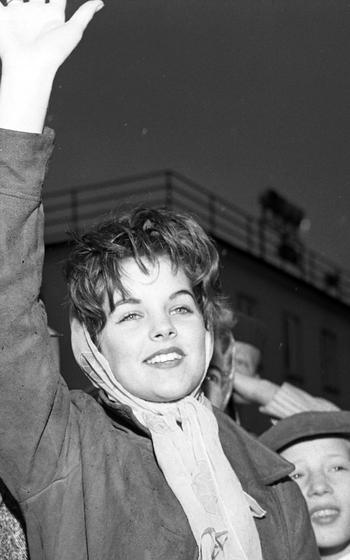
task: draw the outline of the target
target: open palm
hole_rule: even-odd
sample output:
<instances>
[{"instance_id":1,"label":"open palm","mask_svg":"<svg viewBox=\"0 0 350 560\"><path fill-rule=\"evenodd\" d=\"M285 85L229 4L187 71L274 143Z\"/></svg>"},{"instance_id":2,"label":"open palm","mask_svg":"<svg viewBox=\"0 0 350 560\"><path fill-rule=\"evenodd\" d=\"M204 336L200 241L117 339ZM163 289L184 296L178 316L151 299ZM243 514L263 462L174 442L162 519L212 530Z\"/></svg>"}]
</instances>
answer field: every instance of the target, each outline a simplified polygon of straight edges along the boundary
<instances>
[{"instance_id":1,"label":"open palm","mask_svg":"<svg viewBox=\"0 0 350 560\"><path fill-rule=\"evenodd\" d=\"M6 8L0 3L0 56L4 65L34 63L36 67L45 68L55 71L64 61L74 49L79 42L86 27L96 11L104 5L100 0L89 0L78 9L69 21L65 22L65 0L50 0L49 4L41 0L31 0L25 3L19 0L13 0Z\"/></svg>"}]
</instances>

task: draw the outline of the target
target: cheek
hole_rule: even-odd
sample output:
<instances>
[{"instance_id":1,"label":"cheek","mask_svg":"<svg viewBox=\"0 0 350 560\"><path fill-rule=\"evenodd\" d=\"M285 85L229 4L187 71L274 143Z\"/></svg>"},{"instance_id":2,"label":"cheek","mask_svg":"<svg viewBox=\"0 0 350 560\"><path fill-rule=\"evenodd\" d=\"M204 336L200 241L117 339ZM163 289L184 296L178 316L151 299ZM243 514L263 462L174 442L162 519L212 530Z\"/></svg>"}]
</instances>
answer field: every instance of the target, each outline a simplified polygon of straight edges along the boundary
<instances>
[{"instance_id":1,"label":"cheek","mask_svg":"<svg viewBox=\"0 0 350 560\"><path fill-rule=\"evenodd\" d=\"M343 506L345 512L346 510L350 521L350 476L340 482L342 483L340 484L334 484L334 488L339 500L340 500ZM350 532L350 524L349 526L349 534Z\"/></svg>"},{"instance_id":2,"label":"cheek","mask_svg":"<svg viewBox=\"0 0 350 560\"><path fill-rule=\"evenodd\" d=\"M108 361L111 367L115 367L124 362L128 360L128 354L130 354L130 350L129 348L130 344L127 339L123 337L115 335L112 330L107 330L101 340L101 352Z\"/></svg>"},{"instance_id":3,"label":"cheek","mask_svg":"<svg viewBox=\"0 0 350 560\"><path fill-rule=\"evenodd\" d=\"M186 323L186 328L179 327L178 330L179 340L184 344L191 350L193 355L200 353L203 355L203 351L206 358L210 356L209 360L210 360L213 352L213 348L212 337L211 333L205 329L204 325L201 319L198 317L195 321ZM195 358L198 359L198 356Z\"/></svg>"}]
</instances>

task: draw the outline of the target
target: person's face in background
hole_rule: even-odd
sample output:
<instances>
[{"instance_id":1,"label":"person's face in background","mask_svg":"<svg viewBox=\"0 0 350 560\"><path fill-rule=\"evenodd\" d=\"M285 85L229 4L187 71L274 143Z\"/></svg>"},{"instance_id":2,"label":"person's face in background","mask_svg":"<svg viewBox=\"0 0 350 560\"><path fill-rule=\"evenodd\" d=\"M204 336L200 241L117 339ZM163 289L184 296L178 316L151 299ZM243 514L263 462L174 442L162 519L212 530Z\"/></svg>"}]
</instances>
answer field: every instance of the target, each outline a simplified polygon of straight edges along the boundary
<instances>
[{"instance_id":1,"label":"person's face in background","mask_svg":"<svg viewBox=\"0 0 350 560\"><path fill-rule=\"evenodd\" d=\"M342 559L345 553L350 553L350 441L339 437L324 437L296 443L281 452L282 456L295 465L295 471L289 476L297 482L307 503L313 528L315 533L316 539L322 558L329 560Z\"/></svg>"},{"instance_id":2,"label":"person's face in background","mask_svg":"<svg viewBox=\"0 0 350 560\"><path fill-rule=\"evenodd\" d=\"M250 344L243 342L235 341L234 364L234 371L246 376L251 377L258 377L258 369L261 357L261 353L258 348ZM238 404L247 404L247 401L240 396L234 393L234 401Z\"/></svg>"},{"instance_id":3,"label":"person's face in background","mask_svg":"<svg viewBox=\"0 0 350 560\"><path fill-rule=\"evenodd\" d=\"M225 409L231 396L233 386L234 374L233 366L234 342L232 334L225 341L215 339L213 355L207 371L206 377L203 384L204 393L214 406L223 410Z\"/></svg>"}]
</instances>

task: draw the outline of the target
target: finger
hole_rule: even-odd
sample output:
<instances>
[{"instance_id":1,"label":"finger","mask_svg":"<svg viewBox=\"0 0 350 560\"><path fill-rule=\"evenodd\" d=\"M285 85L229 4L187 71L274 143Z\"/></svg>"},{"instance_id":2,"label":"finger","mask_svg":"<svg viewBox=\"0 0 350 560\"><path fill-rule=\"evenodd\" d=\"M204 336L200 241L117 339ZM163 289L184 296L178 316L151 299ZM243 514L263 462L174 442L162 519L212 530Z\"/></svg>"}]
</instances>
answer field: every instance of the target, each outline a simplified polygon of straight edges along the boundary
<instances>
[{"instance_id":1,"label":"finger","mask_svg":"<svg viewBox=\"0 0 350 560\"><path fill-rule=\"evenodd\" d=\"M89 0L81 6L77 10L70 19L68 23L76 25L83 31L84 31L96 12L103 8L104 4L102 0Z\"/></svg>"}]
</instances>

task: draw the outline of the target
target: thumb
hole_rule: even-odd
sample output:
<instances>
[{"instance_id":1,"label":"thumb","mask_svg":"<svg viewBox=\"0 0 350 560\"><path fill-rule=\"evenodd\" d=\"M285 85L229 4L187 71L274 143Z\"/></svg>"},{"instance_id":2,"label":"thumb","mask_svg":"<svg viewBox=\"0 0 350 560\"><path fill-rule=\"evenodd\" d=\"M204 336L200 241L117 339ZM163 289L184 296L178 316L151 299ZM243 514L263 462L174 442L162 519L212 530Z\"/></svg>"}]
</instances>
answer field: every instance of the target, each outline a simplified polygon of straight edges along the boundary
<instances>
[{"instance_id":1,"label":"thumb","mask_svg":"<svg viewBox=\"0 0 350 560\"><path fill-rule=\"evenodd\" d=\"M80 6L70 19L68 23L75 25L80 28L81 33L83 33L89 23L92 19L96 12L102 9L104 5L103 0L87 0L84 4Z\"/></svg>"}]
</instances>

